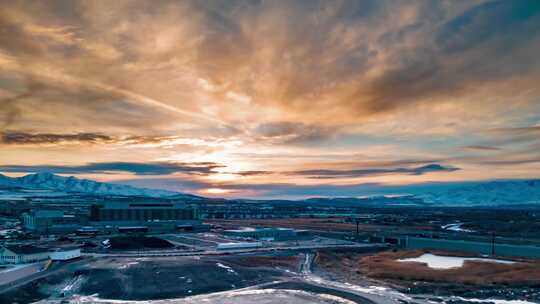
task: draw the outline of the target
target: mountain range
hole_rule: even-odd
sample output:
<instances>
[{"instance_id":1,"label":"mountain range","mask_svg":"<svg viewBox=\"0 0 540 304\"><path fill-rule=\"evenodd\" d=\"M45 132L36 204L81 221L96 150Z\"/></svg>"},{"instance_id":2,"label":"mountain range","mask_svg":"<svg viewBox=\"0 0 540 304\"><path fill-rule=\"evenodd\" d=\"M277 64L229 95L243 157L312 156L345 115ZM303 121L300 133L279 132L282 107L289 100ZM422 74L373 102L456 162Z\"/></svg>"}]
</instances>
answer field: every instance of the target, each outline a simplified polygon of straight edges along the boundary
<instances>
[{"instance_id":1,"label":"mountain range","mask_svg":"<svg viewBox=\"0 0 540 304\"><path fill-rule=\"evenodd\" d=\"M510 205L522 205L540 204L540 179L531 179L529 180L503 180L476 182L456 183L443 184L425 188L413 194L427 203L438 205L467 206L487 206Z\"/></svg>"},{"instance_id":2,"label":"mountain range","mask_svg":"<svg viewBox=\"0 0 540 304\"><path fill-rule=\"evenodd\" d=\"M407 194L399 196L373 196L366 198L342 197L332 198L312 198L296 201L300 203L318 205L322 204L335 206L340 205L412 205L419 206L423 205L440 206L489 206L512 205L540 205L540 180L535 178L530 180L509 180L454 183L438 183L415 185L393 189L384 194ZM43 190L60 193L75 193L108 196L133 196L159 198L180 198L201 199L205 198L189 194L164 190L140 188L127 185L101 182L73 177L65 177L45 172L41 172L20 177L10 177L0 174L0 190L0 195L14 191L29 190ZM250 200L254 202L264 202L264 200Z\"/></svg>"},{"instance_id":3,"label":"mountain range","mask_svg":"<svg viewBox=\"0 0 540 304\"><path fill-rule=\"evenodd\" d=\"M151 189L139 188L126 185L100 182L86 179L79 179L72 176L68 177L61 176L46 172L39 172L41 173L31 174L20 177L10 177L0 174L0 188L9 189L48 190L57 192L74 193L80 193L98 195L136 196L153 197L168 197L185 195L189 195L171 191Z\"/></svg>"}]
</instances>

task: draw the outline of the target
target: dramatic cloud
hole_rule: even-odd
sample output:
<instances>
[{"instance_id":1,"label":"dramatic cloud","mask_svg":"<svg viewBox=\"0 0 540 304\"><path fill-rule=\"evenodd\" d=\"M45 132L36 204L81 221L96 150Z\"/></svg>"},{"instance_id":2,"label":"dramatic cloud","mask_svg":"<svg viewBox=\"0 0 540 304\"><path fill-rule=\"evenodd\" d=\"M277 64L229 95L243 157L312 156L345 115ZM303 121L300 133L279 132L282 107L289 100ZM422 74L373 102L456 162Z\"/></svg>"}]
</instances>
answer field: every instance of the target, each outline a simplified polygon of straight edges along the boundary
<instances>
[{"instance_id":1,"label":"dramatic cloud","mask_svg":"<svg viewBox=\"0 0 540 304\"><path fill-rule=\"evenodd\" d=\"M0 171L7 172L47 172L63 174L81 174L96 173L103 174L125 172L137 175L167 175L175 173L198 174L206 175L212 173L216 169L224 166L213 163L140 163L118 162L112 162L110 163L91 163L86 165L76 166L35 165L34 166L12 165L6 165L0 166Z\"/></svg>"},{"instance_id":2,"label":"dramatic cloud","mask_svg":"<svg viewBox=\"0 0 540 304\"><path fill-rule=\"evenodd\" d=\"M530 127L523 127L503 128L493 129L488 131L488 134L495 137L494 141L498 141L502 144L509 144L524 143L536 141L540 140L540 126L532 126Z\"/></svg>"},{"instance_id":3,"label":"dramatic cloud","mask_svg":"<svg viewBox=\"0 0 540 304\"><path fill-rule=\"evenodd\" d=\"M250 2L239 1L204 3L198 1L166 2L151 7L143 1L121 1L109 5L83 2L52 5L37 4L29 11L24 3L7 5L2 15L5 30L0 43L5 58L4 69L21 75L29 88L18 97L39 99L49 103L48 86L53 85L75 92L83 98L71 98L62 103L91 104L100 98L92 95L98 92L112 99L128 103L127 108L148 107L188 120L220 121L215 115L230 119L238 115L220 105L206 103L214 98L225 99L228 104L250 105L253 110L271 105L279 112L302 120L317 121L315 115L336 124L336 119L350 121L376 113L394 111L418 102L445 103L447 97L471 93L487 85L501 92L497 84L500 79L523 78L516 91L537 75L538 65L535 54L540 26L538 21L539 5L533 1L499 1L446 4L435 2L396 3L392 1L363 0L322 2L300 1L274 2L270 1ZM33 83L39 83L44 90L32 90ZM175 79L177 91L168 79ZM503 56L511 50L514 56ZM120 121L129 119L119 115ZM212 115L200 114L201 110Z\"/></svg>"},{"instance_id":4,"label":"dramatic cloud","mask_svg":"<svg viewBox=\"0 0 540 304\"><path fill-rule=\"evenodd\" d=\"M139 136L133 135L115 136L96 133L55 134L53 133L32 133L12 131L0 132L0 145L23 146L31 147L50 146L49 147L71 145L69 146L98 145L103 145L120 147L124 146L128 147L147 148L175 148L183 147L187 149L198 147L214 147L221 144L211 141L207 141L195 138L189 138L178 136Z\"/></svg>"},{"instance_id":5,"label":"dramatic cloud","mask_svg":"<svg viewBox=\"0 0 540 304\"><path fill-rule=\"evenodd\" d=\"M497 147L478 145L470 145L462 147L466 150L475 151L497 151L501 150L501 149Z\"/></svg>"},{"instance_id":6,"label":"dramatic cloud","mask_svg":"<svg viewBox=\"0 0 540 304\"><path fill-rule=\"evenodd\" d=\"M429 165L412 168L396 168L384 169L376 168L352 170L327 170L323 169L313 170L307 170L292 172L290 173L294 175L305 175L314 178L360 177L365 176L382 175L397 174L420 175L432 172L450 172L459 170L459 168L451 167L447 167L437 164L431 164Z\"/></svg>"},{"instance_id":7,"label":"dramatic cloud","mask_svg":"<svg viewBox=\"0 0 540 304\"><path fill-rule=\"evenodd\" d=\"M5 132L1 134L1 139L0 143L5 144L25 145L54 144L68 143L72 142L79 143L98 143L109 142L113 140L111 137L102 134L88 133L66 134L51 134L41 133L33 134L21 132Z\"/></svg>"},{"instance_id":8,"label":"dramatic cloud","mask_svg":"<svg viewBox=\"0 0 540 304\"><path fill-rule=\"evenodd\" d=\"M496 83L500 80L509 79L530 73L534 77L538 77L539 61L533 58L534 49L539 45L538 35L540 31L540 4L533 1L514 2L502 1L492 1L467 9L460 15L438 24L434 23L435 37L429 37L426 43L403 49L399 47L399 41L421 33L425 24L434 21L430 20L423 24L419 21L404 29L392 44L398 43L398 50L404 51L396 60L395 65L380 77L376 78L369 90L373 98L369 100L367 106L374 111L386 111L418 101L443 102L445 97L471 93L478 87ZM504 56L510 52L518 56ZM429 12L432 17L437 13ZM421 14L426 14L426 11L420 11ZM367 92L361 91L362 96ZM504 24L502 28L497 25Z\"/></svg>"},{"instance_id":9,"label":"dramatic cloud","mask_svg":"<svg viewBox=\"0 0 540 304\"><path fill-rule=\"evenodd\" d=\"M68 174L97 174L115 172L136 175L185 173L198 180L188 180L208 187L217 180L256 187L278 179L285 184L310 187L315 183L351 184L408 183L473 179L534 177L539 172L540 78L540 1L532 0L422 1L362 0L310 1L175 0L61 1L32 2L21 0L4 2L0 11L0 164L13 173L47 170ZM61 160L66 166L41 166Z\"/></svg>"},{"instance_id":10,"label":"dramatic cloud","mask_svg":"<svg viewBox=\"0 0 540 304\"><path fill-rule=\"evenodd\" d=\"M305 144L321 142L330 138L338 130L333 130L328 128L324 128L313 125L307 125L298 123L286 122L277 122L273 123L267 123L257 126L254 133L266 140L270 140L277 143L288 144Z\"/></svg>"}]
</instances>

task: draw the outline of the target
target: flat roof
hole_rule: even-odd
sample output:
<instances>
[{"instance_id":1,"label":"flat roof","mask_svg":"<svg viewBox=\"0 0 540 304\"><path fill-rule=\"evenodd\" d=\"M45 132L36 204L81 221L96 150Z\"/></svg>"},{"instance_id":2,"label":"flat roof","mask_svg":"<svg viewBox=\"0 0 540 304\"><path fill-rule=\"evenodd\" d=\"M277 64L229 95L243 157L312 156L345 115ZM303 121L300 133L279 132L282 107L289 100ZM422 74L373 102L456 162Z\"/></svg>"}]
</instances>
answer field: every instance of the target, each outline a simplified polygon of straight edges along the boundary
<instances>
[{"instance_id":1,"label":"flat roof","mask_svg":"<svg viewBox=\"0 0 540 304\"><path fill-rule=\"evenodd\" d=\"M273 231L277 231L275 230L282 231L294 231L296 230L292 228L274 227L265 227L257 228L247 227L243 227L239 229L233 229L225 230L225 232L234 232L238 233L245 232L254 232Z\"/></svg>"},{"instance_id":2,"label":"flat roof","mask_svg":"<svg viewBox=\"0 0 540 304\"><path fill-rule=\"evenodd\" d=\"M52 248L48 251L55 252L67 251L78 250L76 249L80 250L80 246L67 246L63 247L60 247Z\"/></svg>"},{"instance_id":3,"label":"flat roof","mask_svg":"<svg viewBox=\"0 0 540 304\"><path fill-rule=\"evenodd\" d=\"M227 232L252 232L257 230L255 228L247 227L243 227L239 229L234 229L224 230Z\"/></svg>"},{"instance_id":4,"label":"flat roof","mask_svg":"<svg viewBox=\"0 0 540 304\"><path fill-rule=\"evenodd\" d=\"M30 245L6 245L5 248L17 254L29 254L44 253L49 251L48 249L40 247L38 247Z\"/></svg>"},{"instance_id":5,"label":"flat roof","mask_svg":"<svg viewBox=\"0 0 540 304\"><path fill-rule=\"evenodd\" d=\"M181 202L133 202L123 201L121 202L106 202L102 205L104 209L184 209L188 207L187 203Z\"/></svg>"}]
</instances>

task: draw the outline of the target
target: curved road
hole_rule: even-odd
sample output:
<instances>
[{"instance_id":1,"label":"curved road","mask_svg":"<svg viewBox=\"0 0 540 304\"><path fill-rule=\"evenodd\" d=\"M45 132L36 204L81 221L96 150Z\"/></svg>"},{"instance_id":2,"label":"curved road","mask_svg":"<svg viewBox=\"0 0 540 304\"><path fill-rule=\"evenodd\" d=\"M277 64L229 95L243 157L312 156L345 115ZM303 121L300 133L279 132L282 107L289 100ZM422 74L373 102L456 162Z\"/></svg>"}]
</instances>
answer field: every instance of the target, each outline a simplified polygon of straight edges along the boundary
<instances>
[{"instance_id":1,"label":"curved road","mask_svg":"<svg viewBox=\"0 0 540 304\"><path fill-rule=\"evenodd\" d=\"M406 295L393 290L382 287L372 286L368 287L364 287L341 282L328 280L314 274L311 271L314 258L314 254L308 253L305 257L304 261L301 267L303 280L311 284L355 295L361 297L365 302L361 302L364 303L391 304L404 303L429 304L429 302L418 299L414 299Z\"/></svg>"},{"instance_id":2,"label":"curved road","mask_svg":"<svg viewBox=\"0 0 540 304\"><path fill-rule=\"evenodd\" d=\"M290 279L277 282L273 282L264 286L251 286L251 288L266 289L272 289L299 290L316 293L327 294L343 298L356 303L365 304L401 304L405 303L424 304L428 302L417 299L413 299L405 295L392 290L379 287L363 287L340 282L327 280L312 273L311 269L314 258L313 254L307 253L301 266L301 272ZM84 259L58 268L45 271L29 277L10 286L1 286L0 293L2 293L30 282L59 272L64 271L72 267L64 267L69 265L74 266L78 264L88 262ZM229 252L206 252L192 253L180 252L142 253L127 255L130 257L153 256L164 256L218 254L228 253ZM125 254L118 255L106 254L86 254L95 258L99 257L126 256ZM271 248L260 248L263 250L276 250ZM240 252L253 252L253 250ZM234 253L240 253L236 251Z\"/></svg>"}]
</instances>

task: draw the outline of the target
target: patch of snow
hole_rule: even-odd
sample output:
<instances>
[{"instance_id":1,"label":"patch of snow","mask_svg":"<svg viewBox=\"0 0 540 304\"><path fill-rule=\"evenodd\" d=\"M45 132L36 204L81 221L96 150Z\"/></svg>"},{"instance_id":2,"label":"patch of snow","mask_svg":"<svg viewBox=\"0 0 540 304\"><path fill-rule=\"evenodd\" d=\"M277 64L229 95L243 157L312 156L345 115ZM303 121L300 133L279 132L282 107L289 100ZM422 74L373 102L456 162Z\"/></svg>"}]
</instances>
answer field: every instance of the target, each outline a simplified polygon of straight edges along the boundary
<instances>
[{"instance_id":1,"label":"patch of snow","mask_svg":"<svg viewBox=\"0 0 540 304\"><path fill-rule=\"evenodd\" d=\"M137 262L129 262L125 264L124 264L119 267L119 269L125 269L131 267L129 266L140 264Z\"/></svg>"},{"instance_id":2,"label":"patch of snow","mask_svg":"<svg viewBox=\"0 0 540 304\"><path fill-rule=\"evenodd\" d=\"M452 223L454 224L449 224L441 226L441 228L447 230L457 232L464 232L469 233L474 232L473 230L465 229L460 227L464 224L462 223Z\"/></svg>"},{"instance_id":3,"label":"patch of snow","mask_svg":"<svg viewBox=\"0 0 540 304\"><path fill-rule=\"evenodd\" d=\"M490 303L499 304L535 304L535 303L523 300L512 300L492 299L471 299L460 297L451 297L451 299L455 299L463 301L479 303L487 303L492 304Z\"/></svg>"},{"instance_id":4,"label":"patch of snow","mask_svg":"<svg viewBox=\"0 0 540 304\"><path fill-rule=\"evenodd\" d=\"M228 270L226 271L232 274L237 274L236 271L229 266L225 265L221 263L216 263L216 267L217 266L221 268Z\"/></svg>"},{"instance_id":5,"label":"patch of snow","mask_svg":"<svg viewBox=\"0 0 540 304\"><path fill-rule=\"evenodd\" d=\"M398 262L416 262L423 263L427 264L429 268L436 269L445 269L458 268L463 267L465 261L475 261L495 263L508 264L514 264L515 262L511 261L495 259L485 258L468 258L460 257L440 256L428 253L416 258L399 259Z\"/></svg>"}]
</instances>

